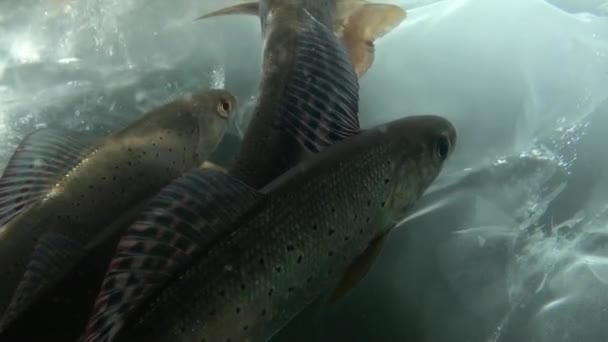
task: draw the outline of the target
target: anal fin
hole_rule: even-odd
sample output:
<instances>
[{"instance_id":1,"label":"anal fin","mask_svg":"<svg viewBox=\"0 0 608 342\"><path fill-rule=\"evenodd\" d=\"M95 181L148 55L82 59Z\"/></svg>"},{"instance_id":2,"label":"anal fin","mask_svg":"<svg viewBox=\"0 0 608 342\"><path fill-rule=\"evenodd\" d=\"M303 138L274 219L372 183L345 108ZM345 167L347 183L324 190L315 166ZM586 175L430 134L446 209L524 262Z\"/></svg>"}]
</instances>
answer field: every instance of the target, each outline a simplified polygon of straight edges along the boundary
<instances>
[{"instance_id":1,"label":"anal fin","mask_svg":"<svg viewBox=\"0 0 608 342\"><path fill-rule=\"evenodd\" d=\"M375 53L374 48L374 41L391 31L401 23L406 18L406 12L400 7L395 5L375 3L362 3L347 16L337 23L336 33L344 45L347 51L359 78L361 78L371 66L374 60Z\"/></svg>"},{"instance_id":2,"label":"anal fin","mask_svg":"<svg viewBox=\"0 0 608 342\"><path fill-rule=\"evenodd\" d=\"M137 220L130 226L122 237L103 281L93 309L93 314L88 322L85 335L86 341L110 341L118 333L125 322L133 318L140 306L149 298L155 294L175 275L193 262L194 258L211 246L217 238L232 232L234 222L263 200L263 195L239 180L225 173L207 169L196 169L179 178L163 189L150 201Z\"/></svg>"},{"instance_id":3,"label":"anal fin","mask_svg":"<svg viewBox=\"0 0 608 342\"><path fill-rule=\"evenodd\" d=\"M33 132L24 138L10 159L0 179L0 227L11 221L16 216L31 206L48 192L59 178L80 162L88 149L98 138L64 129L50 128L45 128Z\"/></svg>"},{"instance_id":4,"label":"anal fin","mask_svg":"<svg viewBox=\"0 0 608 342\"><path fill-rule=\"evenodd\" d=\"M256 0L256 2L249 2L231 6L220 9L201 16L195 19L197 20L201 20L213 17L228 15L259 15L259 4Z\"/></svg>"},{"instance_id":5,"label":"anal fin","mask_svg":"<svg viewBox=\"0 0 608 342\"><path fill-rule=\"evenodd\" d=\"M378 255L380 254L382 247L387 235L386 234L377 238L371 242L367 249L352 262L346 271L331 295L328 297L328 304L333 304L345 295L359 283L367 274L373 265Z\"/></svg>"},{"instance_id":6,"label":"anal fin","mask_svg":"<svg viewBox=\"0 0 608 342\"><path fill-rule=\"evenodd\" d=\"M84 252L84 248L81 244L66 237L60 234L51 232L43 235L39 240L32 253L22 280L19 284L8 307L0 323L0 332L7 326L33 303L38 297L41 290L51 283L60 278L67 268L64 265L70 264L70 261L76 258Z\"/></svg>"}]
</instances>

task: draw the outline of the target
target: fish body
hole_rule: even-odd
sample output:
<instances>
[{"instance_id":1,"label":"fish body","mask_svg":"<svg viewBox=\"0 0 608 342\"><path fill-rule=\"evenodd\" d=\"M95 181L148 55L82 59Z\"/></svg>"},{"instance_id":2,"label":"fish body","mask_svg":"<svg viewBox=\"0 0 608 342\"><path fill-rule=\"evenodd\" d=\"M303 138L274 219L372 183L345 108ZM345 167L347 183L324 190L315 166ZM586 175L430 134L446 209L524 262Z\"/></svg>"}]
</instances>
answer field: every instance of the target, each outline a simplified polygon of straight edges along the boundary
<instances>
[{"instance_id":1,"label":"fish body","mask_svg":"<svg viewBox=\"0 0 608 342\"><path fill-rule=\"evenodd\" d=\"M9 164L0 182L1 203L7 210L2 209L1 219L6 222L0 229L0 312L10 306L4 317L3 326L29 303L32 297L49 286L82 257L87 249L103 241L105 228L125 212L149 198L176 177L200 164L212 152L224 133L228 118L236 105L235 97L223 90L211 90L199 92L176 100L150 112L124 129L88 146L83 146L81 137L70 132L52 131L36 131L24 141ZM24 184L25 197L19 194L20 190L15 184ZM48 170L62 171L55 175ZM19 283L23 284L15 291Z\"/></svg>"},{"instance_id":2,"label":"fish body","mask_svg":"<svg viewBox=\"0 0 608 342\"><path fill-rule=\"evenodd\" d=\"M314 152L359 131L358 112L358 79L345 51L332 30L333 24L330 2L309 0L301 1L283 1L263 0L252 9L260 18L263 36L263 62L260 82L252 116L235 163L229 170L231 174L257 189L265 185L299 161L305 150Z\"/></svg>"},{"instance_id":3,"label":"fish body","mask_svg":"<svg viewBox=\"0 0 608 342\"><path fill-rule=\"evenodd\" d=\"M299 162L309 152L315 153L334 143L358 133L359 129L358 111L359 91L358 79L371 65L374 53L373 41L393 29L405 18L405 11L395 5L371 4L363 1L349 0L261 0L229 7L204 15L200 19L230 14L250 14L259 16L263 38L263 60L261 80L252 116L235 163L230 169L230 173L256 189L260 188Z\"/></svg>"},{"instance_id":4,"label":"fish body","mask_svg":"<svg viewBox=\"0 0 608 342\"><path fill-rule=\"evenodd\" d=\"M87 331L87 341L198 341L266 341L306 306L321 295L333 292L332 300L338 298L363 277L380 249L385 236L434 180L455 145L456 135L454 128L447 120L433 115L406 118L359 134L333 146L299 164L258 192L255 200L230 227L211 224L208 218L195 219L189 214L182 220L176 209L156 215L160 202L153 206L145 217L126 233L106 277ZM158 245L167 246L168 241L182 241L178 236L192 236L192 230L207 235L196 245L184 245L171 257L164 259L156 252ZM212 191L198 189L201 193L210 194L209 202L193 203L190 196L163 200L177 208L187 205L178 212L205 212L208 205L217 203ZM186 175L164 190L170 195L204 181L205 173ZM251 188L226 179L232 188L249 194ZM149 266L154 259L160 266L155 274ZM167 233L167 225L176 236L161 236Z\"/></svg>"}]
</instances>

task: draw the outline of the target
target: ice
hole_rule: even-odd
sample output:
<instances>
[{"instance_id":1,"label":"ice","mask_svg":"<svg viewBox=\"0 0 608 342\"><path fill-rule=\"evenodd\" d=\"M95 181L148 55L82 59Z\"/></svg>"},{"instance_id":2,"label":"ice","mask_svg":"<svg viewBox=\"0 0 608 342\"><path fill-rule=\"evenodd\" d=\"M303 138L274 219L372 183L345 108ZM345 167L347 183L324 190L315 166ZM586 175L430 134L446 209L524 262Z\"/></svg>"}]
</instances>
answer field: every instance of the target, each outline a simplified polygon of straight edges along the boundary
<instances>
[{"instance_id":1,"label":"ice","mask_svg":"<svg viewBox=\"0 0 608 342\"><path fill-rule=\"evenodd\" d=\"M314 341L388 341L559 342L608 340L608 204L608 160L605 149L608 124L608 2L597 0L393 0L408 9L408 19L394 32L377 41L375 63L361 82L361 122L365 128L406 115L429 113L444 115L455 123L459 134L457 151L440 178L392 234L370 275L338 305L301 315L273 341L309 340ZM231 2L179 0L170 2L134 0L86 1L42 1L0 2L0 137L0 166L4 163L22 136L34 128L57 124L80 130L109 132L176 95L202 87L226 87L236 93L242 109L230 132L241 136L253 105L260 63L260 28L256 17L236 16L202 22L192 20L199 14Z\"/></svg>"}]
</instances>

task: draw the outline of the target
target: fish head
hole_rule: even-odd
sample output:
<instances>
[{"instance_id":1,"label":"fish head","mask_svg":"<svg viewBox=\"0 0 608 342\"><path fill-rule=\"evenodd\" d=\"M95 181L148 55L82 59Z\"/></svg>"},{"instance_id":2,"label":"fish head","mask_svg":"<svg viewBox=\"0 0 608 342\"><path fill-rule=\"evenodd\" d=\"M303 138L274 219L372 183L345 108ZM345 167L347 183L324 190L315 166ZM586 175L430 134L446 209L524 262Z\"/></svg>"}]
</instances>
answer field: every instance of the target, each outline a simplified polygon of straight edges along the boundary
<instances>
[{"instance_id":1,"label":"fish head","mask_svg":"<svg viewBox=\"0 0 608 342\"><path fill-rule=\"evenodd\" d=\"M212 152L219 143L223 136L228 126L228 124L233 117L237 110L238 103L236 97L228 91L221 89L212 89L192 95L190 102L192 113L197 119L198 123L199 141L199 152L203 155L207 155Z\"/></svg>"},{"instance_id":2,"label":"fish head","mask_svg":"<svg viewBox=\"0 0 608 342\"><path fill-rule=\"evenodd\" d=\"M440 116L430 115L417 115L397 120L379 128L383 131L389 151L387 163L391 166L392 179L388 179L384 181L391 184L391 195L388 202L388 207L391 211L390 219L397 221L402 219L410 207L418 200L439 174L445 163L452 154L456 145L457 137L456 129L450 121Z\"/></svg>"}]
</instances>

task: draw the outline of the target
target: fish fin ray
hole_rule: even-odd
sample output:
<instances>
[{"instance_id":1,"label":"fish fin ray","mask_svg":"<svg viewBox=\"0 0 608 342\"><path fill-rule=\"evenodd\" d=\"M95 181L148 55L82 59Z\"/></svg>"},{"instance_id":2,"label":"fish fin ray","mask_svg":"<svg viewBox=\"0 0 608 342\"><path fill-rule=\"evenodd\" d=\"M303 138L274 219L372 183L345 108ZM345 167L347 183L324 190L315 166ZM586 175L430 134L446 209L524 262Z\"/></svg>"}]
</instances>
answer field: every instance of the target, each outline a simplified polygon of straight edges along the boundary
<instances>
[{"instance_id":1,"label":"fish fin ray","mask_svg":"<svg viewBox=\"0 0 608 342\"><path fill-rule=\"evenodd\" d=\"M382 247L387 235L386 234L377 238L371 242L367 249L352 262L342 277L337 286L329 297L327 303L331 305L335 303L357 285L367 274L372 267L375 261L382 249Z\"/></svg>"},{"instance_id":2,"label":"fish fin ray","mask_svg":"<svg viewBox=\"0 0 608 342\"><path fill-rule=\"evenodd\" d=\"M134 312L149 298L160 290L177 273L193 262L194 258L209 248L215 239L232 231L232 222L248 211L262 199L263 195L239 180L225 173L209 169L196 169L179 178L163 189L151 200L134 224L129 227L121 239L104 279L85 333L86 341L100 341L111 340L121 329L124 323L134 317Z\"/></svg>"},{"instance_id":3,"label":"fish fin ray","mask_svg":"<svg viewBox=\"0 0 608 342\"><path fill-rule=\"evenodd\" d=\"M256 0L256 2L249 2L223 8L206 14L198 17L196 20L202 20L213 17L228 15L252 15L259 16L259 4Z\"/></svg>"},{"instance_id":4,"label":"fish fin ray","mask_svg":"<svg viewBox=\"0 0 608 342\"><path fill-rule=\"evenodd\" d=\"M0 323L0 332L23 312L41 295L41 291L61 276L65 271L64 265L77 257L84 252L84 246L80 243L69 238L61 234L50 232L40 237L32 253L22 279L16 289L12 299Z\"/></svg>"},{"instance_id":5,"label":"fish fin ray","mask_svg":"<svg viewBox=\"0 0 608 342\"><path fill-rule=\"evenodd\" d=\"M361 78L371 66L374 60L375 53L374 42L397 27L406 17L406 11L400 7L392 4L365 3L352 12L338 24L337 33L349 54L350 59L353 64L359 78Z\"/></svg>"},{"instance_id":6,"label":"fish fin ray","mask_svg":"<svg viewBox=\"0 0 608 342\"><path fill-rule=\"evenodd\" d=\"M342 45L333 32L306 11L308 18L304 23L295 48L295 64L289 80L285 87L285 96L281 103L280 126L297 140L307 150L316 153L337 142L359 133L360 128L358 115L359 87L357 76Z\"/></svg>"},{"instance_id":7,"label":"fish fin ray","mask_svg":"<svg viewBox=\"0 0 608 342\"><path fill-rule=\"evenodd\" d=\"M37 201L47 194L57 180L79 162L85 153L97 138L65 129L51 128L42 128L31 133L23 139L10 159L0 179L0 226L5 225L22 212L29 208Z\"/></svg>"}]
</instances>

